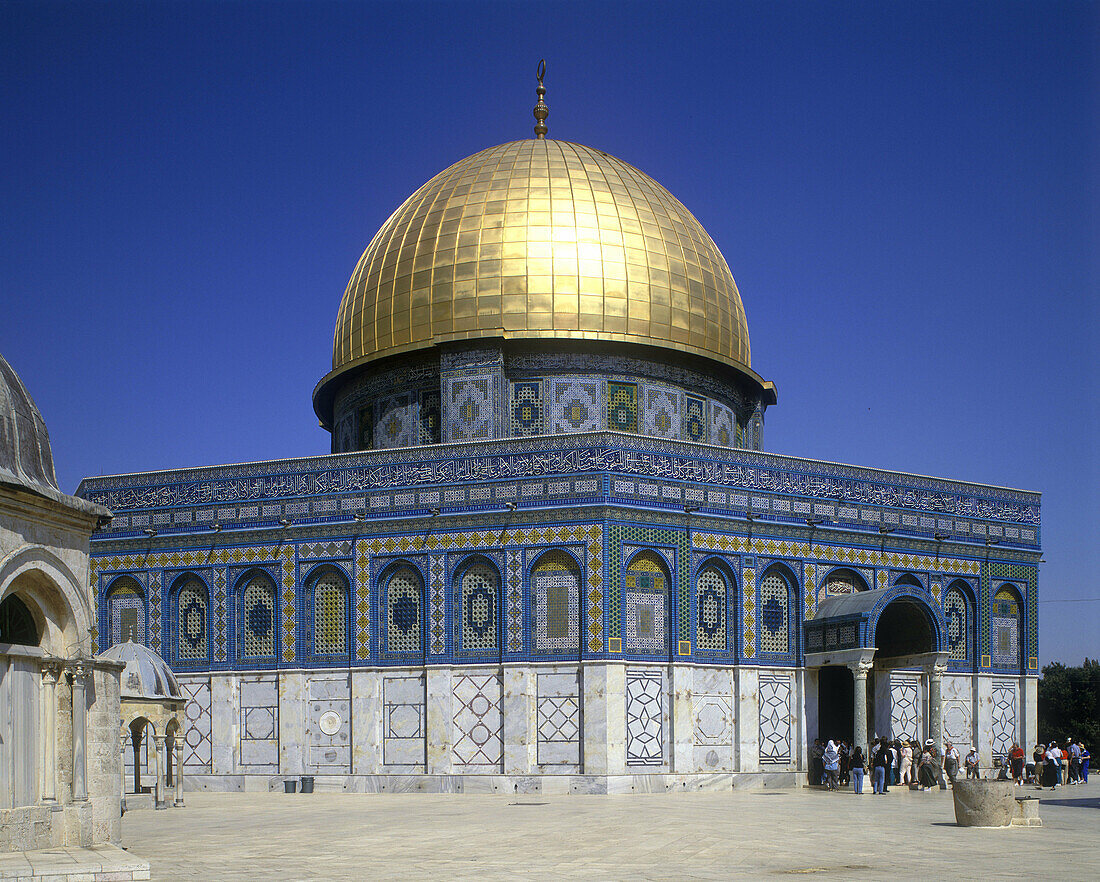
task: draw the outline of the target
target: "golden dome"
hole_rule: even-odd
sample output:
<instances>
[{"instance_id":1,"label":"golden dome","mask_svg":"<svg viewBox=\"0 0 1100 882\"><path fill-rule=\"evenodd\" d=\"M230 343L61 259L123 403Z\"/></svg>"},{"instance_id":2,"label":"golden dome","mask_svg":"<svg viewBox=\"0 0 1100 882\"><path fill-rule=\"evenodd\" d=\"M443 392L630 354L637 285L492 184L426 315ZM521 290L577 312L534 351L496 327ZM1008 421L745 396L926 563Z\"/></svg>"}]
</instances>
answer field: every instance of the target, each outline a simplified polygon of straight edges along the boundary
<instances>
[{"instance_id":1,"label":"golden dome","mask_svg":"<svg viewBox=\"0 0 1100 882\"><path fill-rule=\"evenodd\" d=\"M592 148L563 141L532 139L503 144L472 155L435 176L405 201L380 229L360 259L343 296L335 331L331 380L338 373L374 359L443 342L481 338L566 338L640 343L691 352L741 367L750 367L749 336L739 292L722 254L692 214L662 186L630 165Z\"/></svg>"}]
</instances>

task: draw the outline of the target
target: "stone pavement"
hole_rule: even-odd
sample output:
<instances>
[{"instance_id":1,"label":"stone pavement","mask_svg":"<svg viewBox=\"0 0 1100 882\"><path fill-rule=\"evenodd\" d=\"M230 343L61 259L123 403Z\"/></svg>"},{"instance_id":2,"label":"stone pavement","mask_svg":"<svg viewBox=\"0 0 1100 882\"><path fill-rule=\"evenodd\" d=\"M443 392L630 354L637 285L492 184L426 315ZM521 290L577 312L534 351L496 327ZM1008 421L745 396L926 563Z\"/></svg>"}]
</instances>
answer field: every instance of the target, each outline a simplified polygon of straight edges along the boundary
<instances>
[{"instance_id":1,"label":"stone pavement","mask_svg":"<svg viewBox=\"0 0 1100 882\"><path fill-rule=\"evenodd\" d=\"M154 880L531 879L673 880L810 875L858 879L1022 879L1095 880L1100 877L1100 783L1042 792L1041 828L984 829L955 827L951 793L895 790L881 797L803 789L631 796L500 796L385 794L187 793L187 808L127 813L123 822L124 845L151 863Z\"/></svg>"},{"instance_id":2,"label":"stone pavement","mask_svg":"<svg viewBox=\"0 0 1100 882\"><path fill-rule=\"evenodd\" d=\"M69 882L127 882L150 879L150 871L148 862L112 844L106 843L86 848L63 846L41 850L0 854L0 880L15 882L30 880L34 882L53 882L60 879Z\"/></svg>"}]
</instances>

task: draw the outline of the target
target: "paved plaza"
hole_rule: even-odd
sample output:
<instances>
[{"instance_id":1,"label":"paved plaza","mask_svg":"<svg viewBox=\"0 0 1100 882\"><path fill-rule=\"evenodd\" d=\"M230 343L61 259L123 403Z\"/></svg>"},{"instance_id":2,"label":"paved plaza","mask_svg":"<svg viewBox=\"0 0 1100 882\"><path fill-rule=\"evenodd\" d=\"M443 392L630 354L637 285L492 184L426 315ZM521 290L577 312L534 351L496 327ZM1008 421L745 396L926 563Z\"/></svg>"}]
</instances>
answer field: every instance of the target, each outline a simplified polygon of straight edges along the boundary
<instances>
[{"instance_id":1,"label":"paved plaza","mask_svg":"<svg viewBox=\"0 0 1100 882\"><path fill-rule=\"evenodd\" d=\"M950 793L895 790L884 796L837 794L807 789L631 796L478 796L464 795L226 794L188 793L184 810L130 812L123 820L124 845L151 863L153 880L515 879L674 880L778 877L803 874L856 879L1033 879L1094 880L1100 877L1100 783L1042 792L1042 828L966 829L955 826Z\"/></svg>"}]
</instances>

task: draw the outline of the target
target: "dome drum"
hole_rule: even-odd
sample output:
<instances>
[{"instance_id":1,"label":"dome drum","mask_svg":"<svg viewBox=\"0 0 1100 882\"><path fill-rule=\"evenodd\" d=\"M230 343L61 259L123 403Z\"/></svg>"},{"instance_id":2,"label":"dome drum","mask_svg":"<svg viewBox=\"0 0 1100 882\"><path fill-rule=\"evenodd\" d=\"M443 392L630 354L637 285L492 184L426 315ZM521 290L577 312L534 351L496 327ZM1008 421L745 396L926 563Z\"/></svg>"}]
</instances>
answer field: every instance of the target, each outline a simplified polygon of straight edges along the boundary
<instances>
[{"instance_id":1,"label":"dome drum","mask_svg":"<svg viewBox=\"0 0 1100 882\"><path fill-rule=\"evenodd\" d=\"M434 351L392 356L348 374L333 403L333 452L406 447L416 445L611 430L726 447L759 449L763 410L772 402L766 387L742 373L693 356L650 347L596 341L487 340L436 347Z\"/></svg>"}]
</instances>

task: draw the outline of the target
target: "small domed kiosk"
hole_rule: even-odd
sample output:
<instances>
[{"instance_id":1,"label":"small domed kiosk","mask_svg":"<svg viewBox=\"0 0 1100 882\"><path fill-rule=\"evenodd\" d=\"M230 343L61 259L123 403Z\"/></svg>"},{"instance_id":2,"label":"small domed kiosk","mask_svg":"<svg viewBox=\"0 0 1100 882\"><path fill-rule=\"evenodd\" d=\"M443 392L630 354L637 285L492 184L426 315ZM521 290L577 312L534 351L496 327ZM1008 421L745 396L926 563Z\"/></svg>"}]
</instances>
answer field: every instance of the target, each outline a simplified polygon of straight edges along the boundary
<instances>
[{"instance_id":1,"label":"small domed kiosk","mask_svg":"<svg viewBox=\"0 0 1100 882\"><path fill-rule=\"evenodd\" d=\"M128 640L109 648L101 657L125 665L121 679L121 773L124 810L152 806L158 809L168 809L168 787L175 787L175 806L184 806L181 756L185 722L184 699L174 674L158 654L146 646Z\"/></svg>"}]
</instances>

